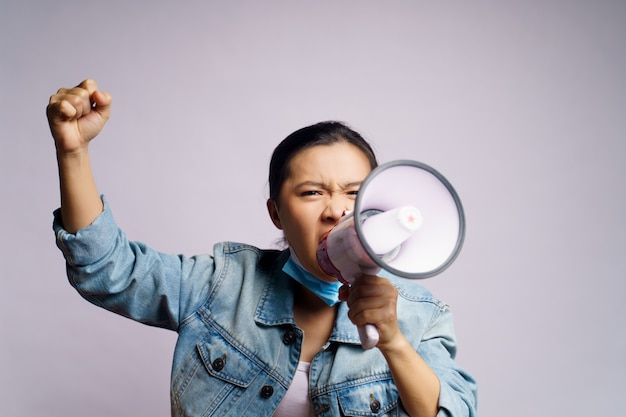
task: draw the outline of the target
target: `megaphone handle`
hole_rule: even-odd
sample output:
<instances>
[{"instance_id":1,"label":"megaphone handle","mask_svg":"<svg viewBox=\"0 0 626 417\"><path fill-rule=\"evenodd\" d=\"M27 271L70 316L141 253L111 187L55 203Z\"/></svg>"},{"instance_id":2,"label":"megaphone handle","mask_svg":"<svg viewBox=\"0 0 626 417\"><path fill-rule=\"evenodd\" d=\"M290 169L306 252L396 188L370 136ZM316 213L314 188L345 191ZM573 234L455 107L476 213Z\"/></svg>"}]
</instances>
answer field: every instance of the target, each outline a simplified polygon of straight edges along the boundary
<instances>
[{"instance_id":1,"label":"megaphone handle","mask_svg":"<svg viewBox=\"0 0 626 417\"><path fill-rule=\"evenodd\" d=\"M379 333L375 325L371 324L367 324L358 327L358 331L360 338L362 346L366 351L376 346L379 340Z\"/></svg>"}]
</instances>

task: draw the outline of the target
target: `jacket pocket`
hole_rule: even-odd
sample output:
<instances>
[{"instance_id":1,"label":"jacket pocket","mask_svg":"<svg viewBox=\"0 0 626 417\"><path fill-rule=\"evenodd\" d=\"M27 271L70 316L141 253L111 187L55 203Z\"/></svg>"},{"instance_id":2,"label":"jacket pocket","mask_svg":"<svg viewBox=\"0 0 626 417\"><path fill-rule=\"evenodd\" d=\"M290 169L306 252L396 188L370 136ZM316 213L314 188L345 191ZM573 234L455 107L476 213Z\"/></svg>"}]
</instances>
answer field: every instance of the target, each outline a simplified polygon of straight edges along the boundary
<instances>
[{"instance_id":1,"label":"jacket pocket","mask_svg":"<svg viewBox=\"0 0 626 417\"><path fill-rule=\"evenodd\" d=\"M229 343L218 334L216 333L202 342L198 343L196 347L205 368L210 375L218 379L242 388L248 387L254 378L259 374L260 370L251 359L234 346Z\"/></svg>"},{"instance_id":2,"label":"jacket pocket","mask_svg":"<svg viewBox=\"0 0 626 417\"><path fill-rule=\"evenodd\" d=\"M399 396L395 385L391 379L386 379L353 386L337 391L338 401L343 416L373 416L380 417L403 416L404 414L399 412L398 401Z\"/></svg>"},{"instance_id":3,"label":"jacket pocket","mask_svg":"<svg viewBox=\"0 0 626 417\"><path fill-rule=\"evenodd\" d=\"M184 364L178 369L176 377L173 383L173 406L179 416L201 416L222 415L223 410L236 410L238 400L245 395L246 389L260 373L261 369L246 353L230 343L217 332L213 332L195 345L195 350L186 359Z\"/></svg>"}]
</instances>

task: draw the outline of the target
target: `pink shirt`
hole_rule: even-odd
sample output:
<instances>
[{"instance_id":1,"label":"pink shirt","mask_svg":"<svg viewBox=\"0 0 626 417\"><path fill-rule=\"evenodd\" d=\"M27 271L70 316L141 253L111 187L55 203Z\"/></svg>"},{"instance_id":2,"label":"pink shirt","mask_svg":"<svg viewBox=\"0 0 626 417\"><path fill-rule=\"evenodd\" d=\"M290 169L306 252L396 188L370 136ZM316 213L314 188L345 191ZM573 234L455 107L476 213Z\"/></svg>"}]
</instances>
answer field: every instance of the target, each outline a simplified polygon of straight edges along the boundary
<instances>
[{"instance_id":1,"label":"pink shirt","mask_svg":"<svg viewBox=\"0 0 626 417\"><path fill-rule=\"evenodd\" d=\"M287 392L273 415L275 417L314 417L311 401L309 395L309 376L310 362L299 362L294 378Z\"/></svg>"}]
</instances>

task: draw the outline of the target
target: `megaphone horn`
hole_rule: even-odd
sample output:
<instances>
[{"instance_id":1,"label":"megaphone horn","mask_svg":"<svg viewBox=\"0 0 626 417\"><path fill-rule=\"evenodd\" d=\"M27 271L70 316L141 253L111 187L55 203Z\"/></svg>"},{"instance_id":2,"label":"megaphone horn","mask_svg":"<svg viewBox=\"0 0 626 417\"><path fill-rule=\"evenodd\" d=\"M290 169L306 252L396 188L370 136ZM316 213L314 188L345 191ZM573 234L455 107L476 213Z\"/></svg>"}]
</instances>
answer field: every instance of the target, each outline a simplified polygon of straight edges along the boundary
<instances>
[{"instance_id":1,"label":"megaphone horn","mask_svg":"<svg viewBox=\"0 0 626 417\"><path fill-rule=\"evenodd\" d=\"M431 277L440 273L453 263L460 251L465 237L465 218L460 199L451 184L438 172L428 165L413 160L398 160L381 165L372 171L363 182L356 197L354 211L346 214L321 240L317 252L318 263L325 273L349 284L362 274L376 274L381 268L399 276L412 279L421 279ZM375 326L367 325L375 328L359 329L364 348L374 347L378 341Z\"/></svg>"}]
</instances>

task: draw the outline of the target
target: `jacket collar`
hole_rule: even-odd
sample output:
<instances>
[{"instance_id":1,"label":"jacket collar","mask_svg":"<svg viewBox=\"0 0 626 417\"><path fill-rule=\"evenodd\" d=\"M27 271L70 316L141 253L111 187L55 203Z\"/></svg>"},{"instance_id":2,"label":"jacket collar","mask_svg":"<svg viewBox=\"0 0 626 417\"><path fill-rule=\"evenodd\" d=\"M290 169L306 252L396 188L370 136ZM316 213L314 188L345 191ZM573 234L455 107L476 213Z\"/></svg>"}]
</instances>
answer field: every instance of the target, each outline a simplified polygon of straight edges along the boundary
<instances>
[{"instance_id":1,"label":"jacket collar","mask_svg":"<svg viewBox=\"0 0 626 417\"><path fill-rule=\"evenodd\" d=\"M289 251L285 250L279 255L270 272L270 276L264 287L255 315L255 320L259 325L267 326L296 325L293 313L294 293L295 281L281 270L289 255ZM346 343L349 344L360 344L357 328L348 318L348 308L345 302L338 303L338 310L337 317L333 331L328 342Z\"/></svg>"}]
</instances>

